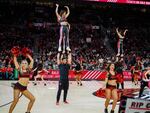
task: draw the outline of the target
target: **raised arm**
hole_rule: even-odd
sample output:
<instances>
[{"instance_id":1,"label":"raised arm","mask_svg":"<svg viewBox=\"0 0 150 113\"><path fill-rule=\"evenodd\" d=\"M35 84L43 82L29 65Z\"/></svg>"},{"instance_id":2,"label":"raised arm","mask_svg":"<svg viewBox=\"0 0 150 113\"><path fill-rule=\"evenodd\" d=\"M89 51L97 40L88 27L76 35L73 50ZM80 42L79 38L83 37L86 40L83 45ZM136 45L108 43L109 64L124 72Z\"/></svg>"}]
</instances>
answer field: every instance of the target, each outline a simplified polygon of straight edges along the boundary
<instances>
[{"instance_id":1,"label":"raised arm","mask_svg":"<svg viewBox=\"0 0 150 113\"><path fill-rule=\"evenodd\" d=\"M116 29L117 34L119 37L120 38L124 38L119 32L117 27Z\"/></svg>"},{"instance_id":2,"label":"raised arm","mask_svg":"<svg viewBox=\"0 0 150 113\"><path fill-rule=\"evenodd\" d=\"M59 5L57 4L56 3L56 7L55 12L58 20L59 18L60 20L60 14L59 16L58 9Z\"/></svg>"},{"instance_id":3,"label":"raised arm","mask_svg":"<svg viewBox=\"0 0 150 113\"><path fill-rule=\"evenodd\" d=\"M124 34L125 37L126 33L126 32L129 30L126 29L123 34Z\"/></svg>"},{"instance_id":4,"label":"raised arm","mask_svg":"<svg viewBox=\"0 0 150 113\"><path fill-rule=\"evenodd\" d=\"M28 53L27 56L28 57L30 61L29 68L32 69L33 67L34 60L33 59Z\"/></svg>"},{"instance_id":5,"label":"raised arm","mask_svg":"<svg viewBox=\"0 0 150 113\"><path fill-rule=\"evenodd\" d=\"M69 16L70 12L70 10L68 6L65 6L65 7L67 10L66 18Z\"/></svg>"},{"instance_id":6,"label":"raised arm","mask_svg":"<svg viewBox=\"0 0 150 113\"><path fill-rule=\"evenodd\" d=\"M71 66L72 60L72 54L70 53L68 53L68 64L70 64Z\"/></svg>"},{"instance_id":7,"label":"raised arm","mask_svg":"<svg viewBox=\"0 0 150 113\"><path fill-rule=\"evenodd\" d=\"M16 70L17 69L19 69L19 64L17 60L17 57L15 55L13 59Z\"/></svg>"}]
</instances>

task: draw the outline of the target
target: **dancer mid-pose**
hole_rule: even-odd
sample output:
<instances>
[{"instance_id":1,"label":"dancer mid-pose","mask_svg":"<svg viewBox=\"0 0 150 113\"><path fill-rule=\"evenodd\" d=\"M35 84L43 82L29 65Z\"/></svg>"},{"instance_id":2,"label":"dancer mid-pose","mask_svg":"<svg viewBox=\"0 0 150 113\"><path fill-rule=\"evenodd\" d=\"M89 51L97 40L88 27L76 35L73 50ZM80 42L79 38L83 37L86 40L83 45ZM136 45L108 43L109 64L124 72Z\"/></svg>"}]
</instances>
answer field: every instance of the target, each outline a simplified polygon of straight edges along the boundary
<instances>
[{"instance_id":1,"label":"dancer mid-pose","mask_svg":"<svg viewBox=\"0 0 150 113\"><path fill-rule=\"evenodd\" d=\"M32 71L33 66L33 62L34 62L32 57L28 54L26 55L30 60L30 64L28 64L27 60L22 60L20 66L17 60L17 57L14 55L13 61L14 59L15 68L18 69L20 77L19 76L19 80L14 86L14 98L9 110L9 113L12 113L16 105L19 100L19 95L22 93L25 97L29 99L30 101L27 108L27 112L25 113L30 113L32 107L35 101L35 97L27 90L27 86L29 82L30 74L31 69Z\"/></svg>"},{"instance_id":2,"label":"dancer mid-pose","mask_svg":"<svg viewBox=\"0 0 150 113\"><path fill-rule=\"evenodd\" d=\"M139 97L141 97L143 93L144 89L146 86L150 88L150 68L148 68L145 72L143 77L142 78L140 90L139 95Z\"/></svg>"},{"instance_id":3,"label":"dancer mid-pose","mask_svg":"<svg viewBox=\"0 0 150 113\"><path fill-rule=\"evenodd\" d=\"M132 81L136 86L138 83L138 79L139 75L140 75L138 70L136 70L135 66L132 66L130 70L131 71Z\"/></svg>"},{"instance_id":4,"label":"dancer mid-pose","mask_svg":"<svg viewBox=\"0 0 150 113\"><path fill-rule=\"evenodd\" d=\"M60 76L58 88L57 97L56 105L59 105L60 95L61 97L61 91L64 90L64 95L63 99L64 103L68 104L67 103L69 102L66 101L69 85L69 78L68 78L70 67L72 60L72 58L71 53L69 53L67 54L67 58L64 57L64 54L60 55L60 53L58 53L57 56L57 63L59 68Z\"/></svg>"},{"instance_id":5,"label":"dancer mid-pose","mask_svg":"<svg viewBox=\"0 0 150 113\"><path fill-rule=\"evenodd\" d=\"M119 57L121 52L121 56L122 58L124 53L123 46L123 41L125 37L126 33L128 30L126 29L123 33L122 35L121 32L120 33L117 27L116 31L119 38L117 46L118 50L117 57L118 55Z\"/></svg>"},{"instance_id":6,"label":"dancer mid-pose","mask_svg":"<svg viewBox=\"0 0 150 113\"><path fill-rule=\"evenodd\" d=\"M119 60L116 64L116 69L117 75L116 73L117 79L117 89L119 89L119 87L120 83L123 90L124 88L124 81L123 68L123 64L122 59L120 62Z\"/></svg>"},{"instance_id":7,"label":"dancer mid-pose","mask_svg":"<svg viewBox=\"0 0 150 113\"><path fill-rule=\"evenodd\" d=\"M75 77L77 84L78 85L82 86L81 78L82 72L82 67L80 63L76 62L75 73Z\"/></svg>"},{"instance_id":8,"label":"dancer mid-pose","mask_svg":"<svg viewBox=\"0 0 150 113\"><path fill-rule=\"evenodd\" d=\"M106 77L106 81L105 79L106 83L106 91L105 89L106 94L105 109L105 113L108 113L108 106L112 95L113 100L113 103L112 108L110 113L114 113L114 110L116 106L118 100L117 85L117 78L115 70L115 66L112 62L110 65L109 63L107 75Z\"/></svg>"},{"instance_id":9,"label":"dancer mid-pose","mask_svg":"<svg viewBox=\"0 0 150 113\"><path fill-rule=\"evenodd\" d=\"M37 67L38 68L36 68L32 71L34 72L33 75L34 81L34 85L37 85L37 83L36 83L38 78L42 78L41 79L44 83L45 87L46 85L46 83L44 81L44 77L43 77L45 73L50 73L45 69L43 69L43 64L41 63L39 63Z\"/></svg>"},{"instance_id":10,"label":"dancer mid-pose","mask_svg":"<svg viewBox=\"0 0 150 113\"><path fill-rule=\"evenodd\" d=\"M58 50L59 52L62 51L61 46L63 40L63 52L65 52L65 50L70 51L71 51L70 47L69 46L69 35L70 25L67 21L67 17L69 16L70 12L69 7L67 6L64 7L67 8L67 13L65 10L61 10L59 15L58 10L59 5L57 4L56 3L56 8L55 12L57 17L57 19L61 26L60 29L60 33L59 46Z\"/></svg>"}]
</instances>

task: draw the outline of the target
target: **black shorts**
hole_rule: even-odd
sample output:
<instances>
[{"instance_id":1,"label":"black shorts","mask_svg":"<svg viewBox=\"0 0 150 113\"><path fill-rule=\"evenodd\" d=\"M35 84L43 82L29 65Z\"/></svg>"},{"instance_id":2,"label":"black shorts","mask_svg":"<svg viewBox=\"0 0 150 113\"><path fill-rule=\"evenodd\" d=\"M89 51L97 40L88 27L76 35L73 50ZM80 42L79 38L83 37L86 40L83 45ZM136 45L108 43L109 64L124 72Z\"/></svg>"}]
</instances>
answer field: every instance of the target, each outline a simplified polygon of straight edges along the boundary
<instances>
[{"instance_id":1,"label":"black shorts","mask_svg":"<svg viewBox=\"0 0 150 113\"><path fill-rule=\"evenodd\" d=\"M21 91L22 92L26 90L27 90L27 86L24 86L17 82L14 86L14 89L17 89Z\"/></svg>"},{"instance_id":2,"label":"black shorts","mask_svg":"<svg viewBox=\"0 0 150 113\"><path fill-rule=\"evenodd\" d=\"M60 80L59 83L59 88L63 90L68 90L69 88L69 81L67 80Z\"/></svg>"},{"instance_id":3,"label":"black shorts","mask_svg":"<svg viewBox=\"0 0 150 113\"><path fill-rule=\"evenodd\" d=\"M110 89L112 92L112 90L117 89L117 87L112 85L106 84L106 89Z\"/></svg>"}]
</instances>

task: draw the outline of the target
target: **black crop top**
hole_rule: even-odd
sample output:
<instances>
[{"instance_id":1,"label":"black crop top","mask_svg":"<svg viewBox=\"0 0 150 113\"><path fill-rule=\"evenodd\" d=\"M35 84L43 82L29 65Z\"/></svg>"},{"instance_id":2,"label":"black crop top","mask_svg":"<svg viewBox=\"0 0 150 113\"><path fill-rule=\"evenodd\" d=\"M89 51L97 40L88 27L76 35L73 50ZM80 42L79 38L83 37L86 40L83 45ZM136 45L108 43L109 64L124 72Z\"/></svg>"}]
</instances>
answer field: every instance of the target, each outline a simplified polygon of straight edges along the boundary
<instances>
[{"instance_id":1,"label":"black crop top","mask_svg":"<svg viewBox=\"0 0 150 113\"><path fill-rule=\"evenodd\" d=\"M106 76L108 76L108 80L116 80L117 79L116 75L117 74L113 75L109 72L110 73Z\"/></svg>"}]
</instances>

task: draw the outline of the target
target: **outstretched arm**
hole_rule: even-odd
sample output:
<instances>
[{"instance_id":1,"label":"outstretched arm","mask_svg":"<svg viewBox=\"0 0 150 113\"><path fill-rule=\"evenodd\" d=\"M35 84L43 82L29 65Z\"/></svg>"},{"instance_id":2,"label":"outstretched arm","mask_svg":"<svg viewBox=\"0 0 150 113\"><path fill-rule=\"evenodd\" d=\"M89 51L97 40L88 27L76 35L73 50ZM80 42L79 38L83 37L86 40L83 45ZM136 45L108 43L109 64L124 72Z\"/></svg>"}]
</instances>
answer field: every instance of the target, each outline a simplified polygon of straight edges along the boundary
<instances>
[{"instance_id":1,"label":"outstretched arm","mask_svg":"<svg viewBox=\"0 0 150 113\"><path fill-rule=\"evenodd\" d=\"M68 9L67 10L66 18L69 16L70 12L69 7L67 6L64 7Z\"/></svg>"},{"instance_id":2,"label":"outstretched arm","mask_svg":"<svg viewBox=\"0 0 150 113\"><path fill-rule=\"evenodd\" d=\"M59 16L58 9L59 5L57 3L56 6L55 12L58 20L60 19L60 14Z\"/></svg>"},{"instance_id":3,"label":"outstretched arm","mask_svg":"<svg viewBox=\"0 0 150 113\"><path fill-rule=\"evenodd\" d=\"M19 69L19 64L17 60L17 57L15 55L13 59L16 70L17 69Z\"/></svg>"},{"instance_id":4,"label":"outstretched arm","mask_svg":"<svg viewBox=\"0 0 150 113\"><path fill-rule=\"evenodd\" d=\"M72 54L70 53L68 53L68 64L70 64L71 66L72 60Z\"/></svg>"},{"instance_id":5,"label":"outstretched arm","mask_svg":"<svg viewBox=\"0 0 150 113\"><path fill-rule=\"evenodd\" d=\"M28 53L27 56L30 60L29 68L32 69L33 67L34 60L33 59Z\"/></svg>"}]
</instances>

